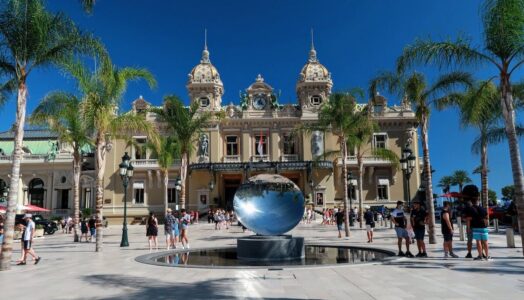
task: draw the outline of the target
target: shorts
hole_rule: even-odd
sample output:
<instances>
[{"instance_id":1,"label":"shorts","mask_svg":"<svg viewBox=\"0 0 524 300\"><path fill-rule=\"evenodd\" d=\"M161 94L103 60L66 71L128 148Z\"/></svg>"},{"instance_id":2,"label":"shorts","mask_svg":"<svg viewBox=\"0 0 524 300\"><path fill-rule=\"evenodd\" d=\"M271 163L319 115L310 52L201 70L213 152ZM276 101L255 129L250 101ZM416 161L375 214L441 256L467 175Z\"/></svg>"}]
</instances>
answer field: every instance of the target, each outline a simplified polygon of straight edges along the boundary
<instances>
[{"instance_id":1,"label":"shorts","mask_svg":"<svg viewBox=\"0 0 524 300\"><path fill-rule=\"evenodd\" d=\"M3 235L0 235L0 248L3 243Z\"/></svg>"},{"instance_id":2,"label":"shorts","mask_svg":"<svg viewBox=\"0 0 524 300\"><path fill-rule=\"evenodd\" d=\"M472 229L473 233L473 239L477 240L478 241L488 241L488 229L486 228L474 228Z\"/></svg>"},{"instance_id":3,"label":"shorts","mask_svg":"<svg viewBox=\"0 0 524 300\"><path fill-rule=\"evenodd\" d=\"M399 227L395 227L395 230L398 238L409 238L409 236L407 230L404 228Z\"/></svg>"},{"instance_id":4,"label":"shorts","mask_svg":"<svg viewBox=\"0 0 524 300\"><path fill-rule=\"evenodd\" d=\"M95 236L96 230L95 228L90 228L90 234L91 236Z\"/></svg>"},{"instance_id":5,"label":"shorts","mask_svg":"<svg viewBox=\"0 0 524 300\"><path fill-rule=\"evenodd\" d=\"M164 232L165 236L173 236L174 234L174 230L167 229L166 231L166 228Z\"/></svg>"},{"instance_id":6,"label":"shorts","mask_svg":"<svg viewBox=\"0 0 524 300\"><path fill-rule=\"evenodd\" d=\"M366 224L366 228L367 232L373 232L373 228L372 225Z\"/></svg>"},{"instance_id":7,"label":"shorts","mask_svg":"<svg viewBox=\"0 0 524 300\"><path fill-rule=\"evenodd\" d=\"M24 246L23 246L25 250L30 250L32 245L30 244L32 244L30 240L24 240L23 243Z\"/></svg>"},{"instance_id":8,"label":"shorts","mask_svg":"<svg viewBox=\"0 0 524 300\"><path fill-rule=\"evenodd\" d=\"M453 237L453 235L450 231L449 233L443 233L444 241L447 242L452 241Z\"/></svg>"},{"instance_id":9,"label":"shorts","mask_svg":"<svg viewBox=\"0 0 524 300\"><path fill-rule=\"evenodd\" d=\"M343 229L343 224L337 224L337 229L340 231L344 230Z\"/></svg>"},{"instance_id":10,"label":"shorts","mask_svg":"<svg viewBox=\"0 0 524 300\"><path fill-rule=\"evenodd\" d=\"M425 236L425 227L423 228L414 228L415 239L418 241L423 241Z\"/></svg>"}]
</instances>

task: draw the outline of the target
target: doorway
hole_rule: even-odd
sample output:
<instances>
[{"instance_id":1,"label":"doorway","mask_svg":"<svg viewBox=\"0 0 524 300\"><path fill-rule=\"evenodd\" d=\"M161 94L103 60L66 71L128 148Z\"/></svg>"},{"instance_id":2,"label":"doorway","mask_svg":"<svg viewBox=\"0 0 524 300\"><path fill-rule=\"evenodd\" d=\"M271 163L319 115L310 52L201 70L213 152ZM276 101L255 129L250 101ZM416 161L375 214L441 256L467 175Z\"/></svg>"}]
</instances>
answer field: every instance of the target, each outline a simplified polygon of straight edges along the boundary
<instances>
[{"instance_id":1,"label":"doorway","mask_svg":"<svg viewBox=\"0 0 524 300\"><path fill-rule=\"evenodd\" d=\"M225 178L224 181L224 200L223 207L227 210L232 210L233 208L233 204L234 196L237 190L241 183L241 178Z\"/></svg>"}]
</instances>

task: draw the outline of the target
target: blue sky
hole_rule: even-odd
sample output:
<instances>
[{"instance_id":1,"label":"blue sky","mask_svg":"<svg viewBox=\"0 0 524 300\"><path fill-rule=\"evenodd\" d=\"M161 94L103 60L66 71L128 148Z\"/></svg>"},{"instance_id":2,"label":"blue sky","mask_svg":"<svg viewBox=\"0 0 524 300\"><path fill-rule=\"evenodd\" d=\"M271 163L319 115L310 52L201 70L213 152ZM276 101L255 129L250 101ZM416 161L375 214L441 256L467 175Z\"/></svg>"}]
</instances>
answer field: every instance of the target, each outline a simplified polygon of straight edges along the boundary
<instances>
[{"instance_id":1,"label":"blue sky","mask_svg":"<svg viewBox=\"0 0 524 300\"><path fill-rule=\"evenodd\" d=\"M93 16L84 14L77 1L48 0L49 9L67 12L83 29L92 31L104 41L116 65L145 67L155 74L159 84L157 89L151 91L144 82L137 82L130 85L121 107L128 110L130 102L142 95L151 103L160 104L164 95L175 94L188 101L185 87L187 75L200 58L203 47L204 28L208 28L208 43L212 63L218 68L225 87L224 104L239 102L238 93L250 85L260 72L271 86L281 91L281 103L296 102L295 85L299 71L306 61L310 43L310 29L314 28L316 49L320 60L332 74L335 91L356 87L367 87L369 80L381 70L391 70L403 47L418 37L447 38L463 34L477 44L482 42L482 28L479 16L479 0L460 1L452 0L427 1L407 0L285 1L274 0L260 1L245 0L201 1L98 0ZM477 133L471 129L459 129L458 116L455 110L433 113L430 125L430 144L432 164L435 171L434 182L458 169L471 171L480 164L478 156L470 153L470 145ZM51 68L34 72L29 80L29 113L47 92L57 89L74 90L74 84ZM490 147L490 187L500 195L500 188L512 183L507 143ZM0 112L0 130L6 130L12 125L15 113L15 104L13 98ZM477 69L474 74L481 80L495 73L488 69ZM435 77L435 70L419 68L428 72L429 77ZM389 98L389 104L396 104L400 101L393 96ZM515 74L514 80L521 80L523 72ZM472 174L475 183L480 185L480 179Z\"/></svg>"}]
</instances>

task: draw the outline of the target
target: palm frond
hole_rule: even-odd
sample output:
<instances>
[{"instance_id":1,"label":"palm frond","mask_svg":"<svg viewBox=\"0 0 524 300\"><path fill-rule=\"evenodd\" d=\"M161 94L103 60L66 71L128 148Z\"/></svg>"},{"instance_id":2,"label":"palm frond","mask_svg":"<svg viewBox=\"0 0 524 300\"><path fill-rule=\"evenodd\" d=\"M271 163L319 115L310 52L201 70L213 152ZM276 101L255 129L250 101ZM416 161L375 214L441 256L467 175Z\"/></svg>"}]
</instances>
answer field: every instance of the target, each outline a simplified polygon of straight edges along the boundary
<instances>
[{"instance_id":1,"label":"palm frond","mask_svg":"<svg viewBox=\"0 0 524 300\"><path fill-rule=\"evenodd\" d=\"M400 161L398 155L393 151L388 149L382 148L374 148L372 151L373 156L387 161L390 162L395 169L398 169L400 165Z\"/></svg>"},{"instance_id":2,"label":"palm frond","mask_svg":"<svg viewBox=\"0 0 524 300\"><path fill-rule=\"evenodd\" d=\"M474 82L473 78L471 74L466 72L451 72L443 75L438 78L435 83L424 92L424 98L433 98L443 94L454 92L457 87L463 87L467 88L472 86Z\"/></svg>"},{"instance_id":3,"label":"palm frond","mask_svg":"<svg viewBox=\"0 0 524 300\"><path fill-rule=\"evenodd\" d=\"M0 108L2 108L4 104L8 101L9 98L17 88L16 81L16 79L12 78L8 80L2 84L0 84Z\"/></svg>"},{"instance_id":4,"label":"palm frond","mask_svg":"<svg viewBox=\"0 0 524 300\"><path fill-rule=\"evenodd\" d=\"M94 6L96 2L96 0L79 0L83 8L86 13L91 14L93 12Z\"/></svg>"}]
</instances>

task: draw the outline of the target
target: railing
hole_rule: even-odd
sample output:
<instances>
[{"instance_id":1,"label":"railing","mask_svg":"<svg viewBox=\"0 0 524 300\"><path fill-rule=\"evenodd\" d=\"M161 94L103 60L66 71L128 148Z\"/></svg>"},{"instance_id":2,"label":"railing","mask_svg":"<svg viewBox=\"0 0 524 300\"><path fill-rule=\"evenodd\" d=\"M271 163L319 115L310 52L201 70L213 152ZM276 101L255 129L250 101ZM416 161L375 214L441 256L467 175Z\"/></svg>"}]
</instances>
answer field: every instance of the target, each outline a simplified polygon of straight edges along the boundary
<instances>
[{"instance_id":1,"label":"railing","mask_svg":"<svg viewBox=\"0 0 524 300\"><path fill-rule=\"evenodd\" d=\"M223 161L226 162L240 162L240 155L226 155L225 157L224 155Z\"/></svg>"},{"instance_id":2,"label":"railing","mask_svg":"<svg viewBox=\"0 0 524 300\"><path fill-rule=\"evenodd\" d=\"M363 156L362 159L363 163L366 164L391 164L393 163L385 159L375 156ZM358 162L357 157L355 156L347 156L346 159L346 163L351 164L357 164ZM341 163L341 161L338 162Z\"/></svg>"},{"instance_id":3,"label":"railing","mask_svg":"<svg viewBox=\"0 0 524 300\"><path fill-rule=\"evenodd\" d=\"M49 155L47 154L25 154L23 155L22 156L22 162L40 162L49 160ZM50 161L58 161L69 160L73 158L72 154L68 153L62 153L58 155L53 159ZM0 163L11 162L12 162L13 158L13 155L1 155L0 158Z\"/></svg>"},{"instance_id":4,"label":"railing","mask_svg":"<svg viewBox=\"0 0 524 300\"><path fill-rule=\"evenodd\" d=\"M146 167L153 168L157 168L159 167L157 159L133 159L135 160L131 160L131 165L132 163L133 167L140 168L148 168ZM180 160L177 159L176 161L175 159L172 166L176 166L180 164Z\"/></svg>"},{"instance_id":5,"label":"railing","mask_svg":"<svg viewBox=\"0 0 524 300\"><path fill-rule=\"evenodd\" d=\"M281 161L285 162L288 161L298 161L299 159L298 154L283 154L281 157Z\"/></svg>"},{"instance_id":6,"label":"railing","mask_svg":"<svg viewBox=\"0 0 524 300\"><path fill-rule=\"evenodd\" d=\"M263 161L265 162L269 161L269 155L255 155L251 157L252 161L255 162Z\"/></svg>"}]
</instances>

